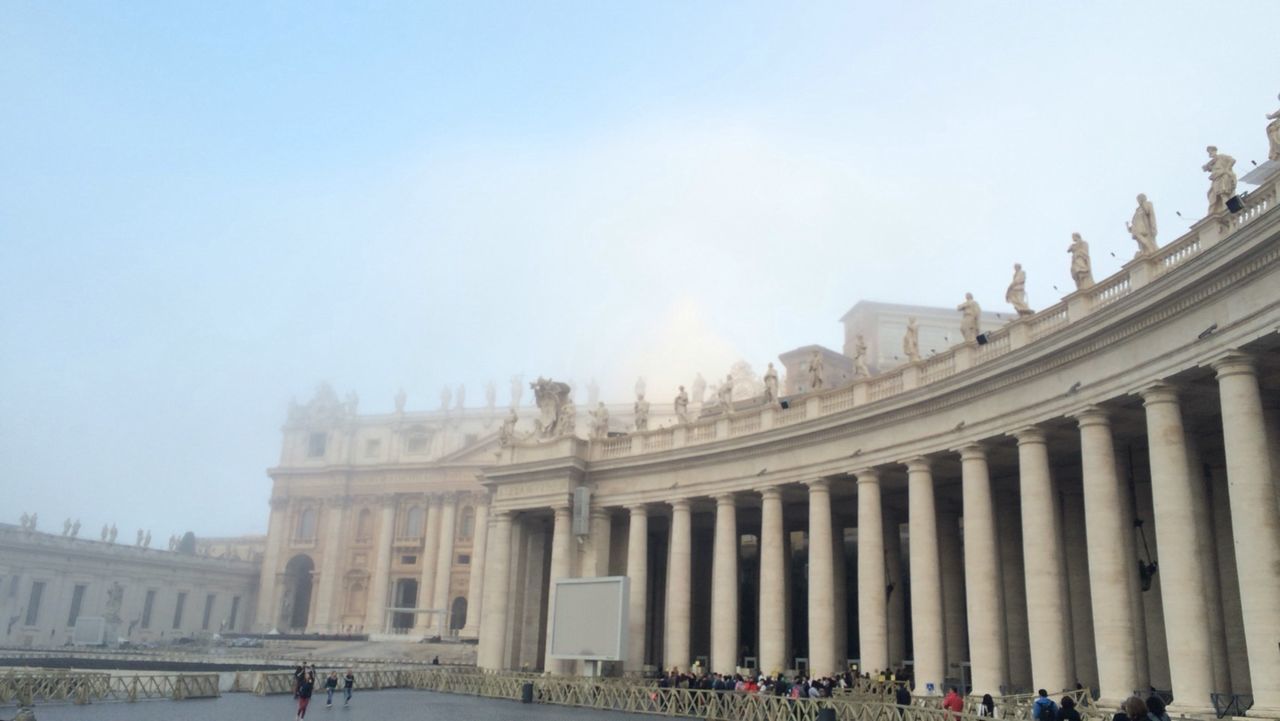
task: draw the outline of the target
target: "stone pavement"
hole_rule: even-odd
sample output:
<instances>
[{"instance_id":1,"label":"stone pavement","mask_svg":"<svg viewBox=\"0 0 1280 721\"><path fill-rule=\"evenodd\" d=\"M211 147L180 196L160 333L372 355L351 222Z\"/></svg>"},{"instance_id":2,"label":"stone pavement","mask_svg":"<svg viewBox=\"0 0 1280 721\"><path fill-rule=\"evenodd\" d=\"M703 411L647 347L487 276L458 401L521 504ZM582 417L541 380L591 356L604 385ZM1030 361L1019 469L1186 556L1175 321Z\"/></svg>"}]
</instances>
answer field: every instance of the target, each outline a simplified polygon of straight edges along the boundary
<instances>
[{"instance_id":1,"label":"stone pavement","mask_svg":"<svg viewBox=\"0 0 1280 721\"><path fill-rule=\"evenodd\" d=\"M412 690L387 690L356 693L350 706L344 708L338 695L332 710L324 707L324 694L317 694L308 710L307 719L319 721L463 721L518 720L539 721L639 721L647 716L549 705L526 705L511 701ZM38 721L253 721L292 721L295 717L295 702L287 696L258 697L247 694L228 694L213 700L168 701L158 700L134 703L112 702L84 706L64 705L41 705L34 708ZM10 719L18 712L14 706L0 707L0 719Z\"/></svg>"}]
</instances>

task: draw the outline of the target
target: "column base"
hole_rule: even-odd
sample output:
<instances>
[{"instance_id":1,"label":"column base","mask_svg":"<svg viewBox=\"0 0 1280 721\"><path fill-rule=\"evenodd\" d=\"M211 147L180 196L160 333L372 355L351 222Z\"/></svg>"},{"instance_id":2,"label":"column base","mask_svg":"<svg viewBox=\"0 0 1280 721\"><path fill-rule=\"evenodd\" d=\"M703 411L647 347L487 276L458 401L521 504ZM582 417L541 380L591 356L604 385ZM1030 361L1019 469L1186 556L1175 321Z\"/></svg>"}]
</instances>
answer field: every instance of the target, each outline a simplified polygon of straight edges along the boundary
<instances>
[{"instance_id":1,"label":"column base","mask_svg":"<svg viewBox=\"0 0 1280 721\"><path fill-rule=\"evenodd\" d=\"M1176 716L1193 717L1201 717L1216 718L1216 712L1212 705L1208 705L1189 703L1180 703L1176 701L1166 706L1166 712L1172 717ZM1250 717L1254 717L1254 713L1251 709L1248 713Z\"/></svg>"}]
</instances>

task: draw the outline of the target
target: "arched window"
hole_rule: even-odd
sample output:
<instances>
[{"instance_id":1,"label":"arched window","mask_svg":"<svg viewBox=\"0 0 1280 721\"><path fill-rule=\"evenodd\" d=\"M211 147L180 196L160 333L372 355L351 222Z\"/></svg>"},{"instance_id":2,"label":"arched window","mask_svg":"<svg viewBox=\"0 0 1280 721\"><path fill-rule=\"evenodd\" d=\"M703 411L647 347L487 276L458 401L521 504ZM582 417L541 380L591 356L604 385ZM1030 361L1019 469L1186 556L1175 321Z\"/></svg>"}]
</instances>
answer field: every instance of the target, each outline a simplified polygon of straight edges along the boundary
<instances>
[{"instance_id":1,"label":"arched window","mask_svg":"<svg viewBox=\"0 0 1280 721\"><path fill-rule=\"evenodd\" d=\"M462 539L470 539L474 533L475 513L474 508L470 506L465 506L462 511L459 527L459 537Z\"/></svg>"},{"instance_id":2,"label":"arched window","mask_svg":"<svg viewBox=\"0 0 1280 721\"><path fill-rule=\"evenodd\" d=\"M366 605L366 589L363 581L355 581L350 584L347 592L346 605L346 613L350 615L355 615L364 616Z\"/></svg>"},{"instance_id":3,"label":"arched window","mask_svg":"<svg viewBox=\"0 0 1280 721\"><path fill-rule=\"evenodd\" d=\"M424 519L424 512L422 508L418 506L414 506L407 512L404 537L409 538L421 538L423 535Z\"/></svg>"},{"instance_id":4,"label":"arched window","mask_svg":"<svg viewBox=\"0 0 1280 721\"><path fill-rule=\"evenodd\" d=\"M361 510L358 516L356 532L356 541L367 541L371 540L372 534L372 512L367 508Z\"/></svg>"},{"instance_id":5,"label":"arched window","mask_svg":"<svg viewBox=\"0 0 1280 721\"><path fill-rule=\"evenodd\" d=\"M313 508L306 508L301 512L298 522L296 538L299 540L314 540L316 531L316 510Z\"/></svg>"}]
</instances>

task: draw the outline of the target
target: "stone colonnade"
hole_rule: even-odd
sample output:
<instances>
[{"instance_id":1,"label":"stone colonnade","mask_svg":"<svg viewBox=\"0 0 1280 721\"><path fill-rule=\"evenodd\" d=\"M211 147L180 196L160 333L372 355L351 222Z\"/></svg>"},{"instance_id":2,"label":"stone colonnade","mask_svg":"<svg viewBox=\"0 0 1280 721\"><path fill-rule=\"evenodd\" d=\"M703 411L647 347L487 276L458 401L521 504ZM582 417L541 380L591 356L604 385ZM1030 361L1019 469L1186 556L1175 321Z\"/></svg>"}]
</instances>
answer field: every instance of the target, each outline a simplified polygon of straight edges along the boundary
<instances>
[{"instance_id":1,"label":"stone colonnade","mask_svg":"<svg viewBox=\"0 0 1280 721\"><path fill-rule=\"evenodd\" d=\"M1280 511L1276 483L1277 428L1267 428L1255 358L1233 351L1217 360L1196 393L1217 395L1215 414L1189 419L1182 386L1161 382L1045 422L886 463L808 480L610 507L606 498L593 499L590 536L580 553L573 553L567 503L554 509L548 578L624 574L631 577L629 647L623 670L639 673L645 665L686 668L703 653L714 673L733 673L751 658L763 674L794 668L804 659L812 676L845 670L845 639L865 672L911 666L917 693L937 693L969 672L973 694L1095 686L1107 706L1152 686L1173 692L1175 712L1208 712L1211 692L1252 692L1259 716L1280 712ZM544 623L549 610L536 590L527 534L516 540L512 527L548 527L540 509L498 507L489 528L479 663L486 669L543 665L511 643L513 613ZM1134 505L1133 445L1145 446L1149 500ZM1144 580L1137 567L1145 555L1139 537L1158 550L1158 573ZM1191 430L1190 419L1203 436L1222 439L1212 463ZM844 601L846 563L856 567L856 595ZM856 554L845 561L845 523L856 530ZM743 535L754 535L758 554L744 554ZM571 663L545 664L548 669L572 673ZM757 608L756 618L743 618L738 605ZM1133 520L1144 515L1148 521L1138 537ZM799 592L807 598L803 615L794 606ZM798 562L808 567L802 580L791 568ZM790 550L803 531L804 553ZM1139 419L1118 430L1116 418ZM906 530L905 563L899 539ZM857 622L844 633L850 612ZM523 579L522 597L512 585ZM792 638L796 623L806 631Z\"/></svg>"}]
</instances>

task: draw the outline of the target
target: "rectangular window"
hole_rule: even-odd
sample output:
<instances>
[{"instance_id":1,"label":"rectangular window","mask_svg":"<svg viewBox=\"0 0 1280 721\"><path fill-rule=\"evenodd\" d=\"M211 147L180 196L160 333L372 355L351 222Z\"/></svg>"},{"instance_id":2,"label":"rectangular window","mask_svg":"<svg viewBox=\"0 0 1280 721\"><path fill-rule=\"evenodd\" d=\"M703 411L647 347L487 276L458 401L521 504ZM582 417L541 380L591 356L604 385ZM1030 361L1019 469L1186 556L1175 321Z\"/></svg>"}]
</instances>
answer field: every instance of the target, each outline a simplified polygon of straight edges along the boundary
<instances>
[{"instance_id":1,"label":"rectangular window","mask_svg":"<svg viewBox=\"0 0 1280 721\"><path fill-rule=\"evenodd\" d=\"M30 593L25 619L26 626L33 626L37 624L39 616L39 609L45 586L45 582L33 582Z\"/></svg>"},{"instance_id":2,"label":"rectangular window","mask_svg":"<svg viewBox=\"0 0 1280 721\"><path fill-rule=\"evenodd\" d=\"M308 448L308 456L314 458L325 456L327 438L327 434L322 432L310 433Z\"/></svg>"},{"instance_id":3,"label":"rectangular window","mask_svg":"<svg viewBox=\"0 0 1280 721\"><path fill-rule=\"evenodd\" d=\"M73 596L67 623L68 627L74 627L80 614L84 596L86 591L86 585L80 584L76 584L73 591Z\"/></svg>"},{"instance_id":4,"label":"rectangular window","mask_svg":"<svg viewBox=\"0 0 1280 721\"><path fill-rule=\"evenodd\" d=\"M238 608L240 604L240 596L235 596L232 603L227 630L232 631L236 628L236 624L238 613Z\"/></svg>"},{"instance_id":5,"label":"rectangular window","mask_svg":"<svg viewBox=\"0 0 1280 721\"><path fill-rule=\"evenodd\" d=\"M412 565L416 564L417 560L417 555L402 555L401 560L401 565Z\"/></svg>"},{"instance_id":6,"label":"rectangular window","mask_svg":"<svg viewBox=\"0 0 1280 721\"><path fill-rule=\"evenodd\" d=\"M177 597L172 628L176 630L181 628L182 622L182 618L186 599L188 594L185 592L178 592Z\"/></svg>"},{"instance_id":7,"label":"rectangular window","mask_svg":"<svg viewBox=\"0 0 1280 721\"><path fill-rule=\"evenodd\" d=\"M208 630L215 601L215 594L208 594L206 597L206 601L202 621L202 630Z\"/></svg>"},{"instance_id":8,"label":"rectangular window","mask_svg":"<svg viewBox=\"0 0 1280 721\"><path fill-rule=\"evenodd\" d=\"M144 629L149 629L151 625L151 618L157 591L153 590L148 590L145 597L141 621L141 627Z\"/></svg>"},{"instance_id":9,"label":"rectangular window","mask_svg":"<svg viewBox=\"0 0 1280 721\"><path fill-rule=\"evenodd\" d=\"M459 565L469 565L471 558L470 554L458 554L456 563Z\"/></svg>"}]
</instances>

